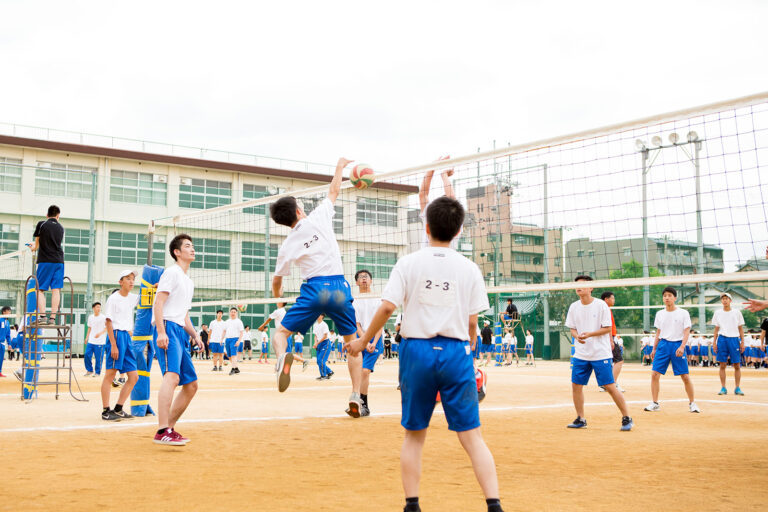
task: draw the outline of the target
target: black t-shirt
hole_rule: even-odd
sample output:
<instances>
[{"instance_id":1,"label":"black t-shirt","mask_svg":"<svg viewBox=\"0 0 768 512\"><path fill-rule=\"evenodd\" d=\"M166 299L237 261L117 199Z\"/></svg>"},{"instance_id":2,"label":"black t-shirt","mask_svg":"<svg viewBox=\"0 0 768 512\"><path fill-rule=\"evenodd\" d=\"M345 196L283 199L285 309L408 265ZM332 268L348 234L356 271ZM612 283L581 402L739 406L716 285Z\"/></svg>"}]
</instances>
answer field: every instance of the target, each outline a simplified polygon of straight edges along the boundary
<instances>
[{"instance_id":1,"label":"black t-shirt","mask_svg":"<svg viewBox=\"0 0 768 512\"><path fill-rule=\"evenodd\" d=\"M491 344L492 342L492 331L490 327L486 326L482 329L481 334L482 340L482 344Z\"/></svg>"},{"instance_id":2,"label":"black t-shirt","mask_svg":"<svg viewBox=\"0 0 768 512\"><path fill-rule=\"evenodd\" d=\"M200 334L201 340L203 343L207 343L208 341L208 336L209 336L207 331L201 331Z\"/></svg>"},{"instance_id":3,"label":"black t-shirt","mask_svg":"<svg viewBox=\"0 0 768 512\"><path fill-rule=\"evenodd\" d=\"M507 306L506 311L507 316L512 317L516 316L517 312L518 312L517 308L513 303L509 303Z\"/></svg>"},{"instance_id":4,"label":"black t-shirt","mask_svg":"<svg viewBox=\"0 0 768 512\"><path fill-rule=\"evenodd\" d=\"M766 331L768 332L768 318L765 318L762 323L761 326L761 330Z\"/></svg>"},{"instance_id":5,"label":"black t-shirt","mask_svg":"<svg viewBox=\"0 0 768 512\"><path fill-rule=\"evenodd\" d=\"M37 263L64 263L64 258L62 244L64 233L64 227L54 218L49 218L45 221L41 221L37 224L33 237L39 237L39 242L37 258Z\"/></svg>"}]
</instances>

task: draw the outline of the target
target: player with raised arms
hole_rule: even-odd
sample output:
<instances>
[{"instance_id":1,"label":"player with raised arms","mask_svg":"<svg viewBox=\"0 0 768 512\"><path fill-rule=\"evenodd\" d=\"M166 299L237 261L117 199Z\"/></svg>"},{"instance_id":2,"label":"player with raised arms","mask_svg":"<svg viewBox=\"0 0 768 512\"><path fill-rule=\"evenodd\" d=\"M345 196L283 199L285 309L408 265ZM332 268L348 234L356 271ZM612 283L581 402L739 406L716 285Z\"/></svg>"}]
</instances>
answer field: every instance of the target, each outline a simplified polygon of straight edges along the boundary
<instances>
[{"instance_id":1,"label":"player with raised arms","mask_svg":"<svg viewBox=\"0 0 768 512\"><path fill-rule=\"evenodd\" d=\"M460 443L470 457L475 474L485 495L488 511L502 512L494 459L483 439L480 428L477 385L471 352L476 336L478 314L490 308L483 278L478 266L451 248L451 242L459 232L464 220L464 209L456 199L440 197L428 205L426 229L430 246L403 257L395 265L382 295L381 303L364 334L347 346L351 355L361 353L381 330L398 306L403 305L400 354L400 379L402 403L402 425L406 430L401 453L402 480L406 498L405 512L421 511L418 500L422 453L430 421L439 391L449 428L457 433Z\"/></svg>"},{"instance_id":2,"label":"player with raised arms","mask_svg":"<svg viewBox=\"0 0 768 512\"><path fill-rule=\"evenodd\" d=\"M270 205L270 214L273 222L292 228L279 248L272 288L275 297L283 297L283 277L289 276L294 263L299 267L301 276L305 280L295 304L286 314L274 337L274 348L278 357L277 372L278 390L283 393L290 385L290 370L294 356L286 352L288 336L295 332L306 332L321 314L325 314L331 318L346 341L350 341L357 329L350 286L344 277L340 250L333 229L334 204L341 190L342 172L351 161L340 157L326 198L307 216L295 197L289 196L281 198ZM357 389L349 399L350 406L360 408L362 403L359 393L359 382L353 384L353 389Z\"/></svg>"}]
</instances>

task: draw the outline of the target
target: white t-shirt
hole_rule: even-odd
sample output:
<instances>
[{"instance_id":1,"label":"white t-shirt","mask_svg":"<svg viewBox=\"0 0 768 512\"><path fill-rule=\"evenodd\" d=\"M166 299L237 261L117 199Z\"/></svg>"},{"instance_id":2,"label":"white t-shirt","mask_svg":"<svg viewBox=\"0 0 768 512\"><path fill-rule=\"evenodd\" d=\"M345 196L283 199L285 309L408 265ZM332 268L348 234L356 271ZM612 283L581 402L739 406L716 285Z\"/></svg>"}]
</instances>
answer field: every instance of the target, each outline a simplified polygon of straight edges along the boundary
<instances>
[{"instance_id":1,"label":"white t-shirt","mask_svg":"<svg viewBox=\"0 0 768 512\"><path fill-rule=\"evenodd\" d=\"M575 329L578 333L593 332L605 327L612 327L612 322L610 309L605 302L594 297L590 304L585 305L578 300L571 304L568 311L565 323L567 327ZM589 337L584 344L576 340L574 344L575 349L574 357L585 361L597 361L612 358L611 336L609 332L600 336Z\"/></svg>"},{"instance_id":2,"label":"white t-shirt","mask_svg":"<svg viewBox=\"0 0 768 512\"><path fill-rule=\"evenodd\" d=\"M304 338L302 334L298 333L294 335L294 342L299 344L303 344Z\"/></svg>"},{"instance_id":3,"label":"white t-shirt","mask_svg":"<svg viewBox=\"0 0 768 512\"><path fill-rule=\"evenodd\" d=\"M269 316L269 318L275 321L275 329L279 329L282 324L282 320L287 312L285 307L281 307L273 311Z\"/></svg>"},{"instance_id":4,"label":"white t-shirt","mask_svg":"<svg viewBox=\"0 0 768 512\"><path fill-rule=\"evenodd\" d=\"M88 343L96 346L105 345L107 339L106 326L106 315L102 313L97 316L92 314L87 318L87 325L90 329Z\"/></svg>"},{"instance_id":5,"label":"white t-shirt","mask_svg":"<svg viewBox=\"0 0 768 512\"><path fill-rule=\"evenodd\" d=\"M363 295L354 299L353 306L355 310L356 318L356 322L361 325L364 332L370 325L373 318L381 303L381 299L375 298L367 298Z\"/></svg>"},{"instance_id":6,"label":"white t-shirt","mask_svg":"<svg viewBox=\"0 0 768 512\"><path fill-rule=\"evenodd\" d=\"M251 341L252 339L252 334L250 330L244 330L243 335L243 340L246 341Z\"/></svg>"},{"instance_id":7,"label":"white t-shirt","mask_svg":"<svg viewBox=\"0 0 768 512\"><path fill-rule=\"evenodd\" d=\"M739 337L739 331L738 327L744 325L744 321L743 316L740 310L732 309L727 311L720 309L714 312L712 323L715 326L719 327L719 335L726 337Z\"/></svg>"},{"instance_id":8,"label":"white t-shirt","mask_svg":"<svg viewBox=\"0 0 768 512\"><path fill-rule=\"evenodd\" d=\"M326 323L324 322L316 322L313 326L313 332L315 336L315 342L320 342L324 336L328 335L330 331Z\"/></svg>"},{"instance_id":9,"label":"white t-shirt","mask_svg":"<svg viewBox=\"0 0 768 512\"><path fill-rule=\"evenodd\" d=\"M683 340L685 328L691 328L692 325L689 312L685 309L679 307L672 311L667 311L665 308L657 312L655 317L654 326L659 332L659 340L663 339L672 342L679 342Z\"/></svg>"},{"instance_id":10,"label":"white t-shirt","mask_svg":"<svg viewBox=\"0 0 768 512\"><path fill-rule=\"evenodd\" d=\"M525 337L525 341L526 345L533 345L534 341L534 337L533 335L529 335Z\"/></svg>"},{"instance_id":11,"label":"white t-shirt","mask_svg":"<svg viewBox=\"0 0 768 512\"><path fill-rule=\"evenodd\" d=\"M640 339L641 346L643 347L647 346L651 344L651 340L649 336L645 336Z\"/></svg>"},{"instance_id":12,"label":"white t-shirt","mask_svg":"<svg viewBox=\"0 0 768 512\"><path fill-rule=\"evenodd\" d=\"M616 336L614 339L615 344L616 344L623 348L624 347L624 343L623 338L619 337L621 336Z\"/></svg>"},{"instance_id":13,"label":"white t-shirt","mask_svg":"<svg viewBox=\"0 0 768 512\"><path fill-rule=\"evenodd\" d=\"M262 331L261 334L261 342L264 343L268 343L269 339L269 337L266 331Z\"/></svg>"},{"instance_id":14,"label":"white t-shirt","mask_svg":"<svg viewBox=\"0 0 768 512\"><path fill-rule=\"evenodd\" d=\"M696 336L694 335L690 335L688 340L687 345L692 347L698 345L698 340Z\"/></svg>"},{"instance_id":15,"label":"white t-shirt","mask_svg":"<svg viewBox=\"0 0 768 512\"><path fill-rule=\"evenodd\" d=\"M164 270L157 287L157 293L165 292L170 294L164 305L163 312L163 320L171 321L179 325L184 326L186 317L191 308L194 289L194 285L192 281L189 277L176 263ZM155 324L154 313L152 323Z\"/></svg>"},{"instance_id":16,"label":"white t-shirt","mask_svg":"<svg viewBox=\"0 0 768 512\"><path fill-rule=\"evenodd\" d=\"M276 276L289 276L291 272L291 264L294 263L299 267L302 280L318 276L344 275L339 246L333 228L332 219L335 213L334 204L326 197L306 218L302 219L295 225L279 248L275 272Z\"/></svg>"},{"instance_id":17,"label":"white t-shirt","mask_svg":"<svg viewBox=\"0 0 768 512\"><path fill-rule=\"evenodd\" d=\"M469 335L469 317L489 309L489 305L484 280L477 265L452 249L430 246L400 258L393 269L388 282L382 294L382 299L398 306L403 305L403 315L400 334L405 338L429 339L440 336L466 341Z\"/></svg>"},{"instance_id":18,"label":"white t-shirt","mask_svg":"<svg viewBox=\"0 0 768 512\"><path fill-rule=\"evenodd\" d=\"M512 334L510 333L506 333L503 339L503 344L509 346L511 346L512 342Z\"/></svg>"},{"instance_id":19,"label":"white t-shirt","mask_svg":"<svg viewBox=\"0 0 768 512\"><path fill-rule=\"evenodd\" d=\"M134 327L134 311L139 299L137 294L129 294L123 298L119 291L113 293L107 300L105 308L105 319L111 320L113 329L132 332Z\"/></svg>"},{"instance_id":20,"label":"white t-shirt","mask_svg":"<svg viewBox=\"0 0 768 512\"><path fill-rule=\"evenodd\" d=\"M331 332L328 337L329 341L332 342L336 342L338 338L338 336L335 332Z\"/></svg>"},{"instance_id":21,"label":"white t-shirt","mask_svg":"<svg viewBox=\"0 0 768 512\"><path fill-rule=\"evenodd\" d=\"M244 325L240 318L233 319L229 318L224 322L225 326L225 339L234 338L240 338L240 333L244 331Z\"/></svg>"},{"instance_id":22,"label":"white t-shirt","mask_svg":"<svg viewBox=\"0 0 768 512\"><path fill-rule=\"evenodd\" d=\"M209 329L210 335L209 342L218 343L223 343L226 331L226 321L222 320L214 320L210 322Z\"/></svg>"},{"instance_id":23,"label":"white t-shirt","mask_svg":"<svg viewBox=\"0 0 768 512\"><path fill-rule=\"evenodd\" d=\"M423 248L429 246L429 237L427 236L426 229L427 222L426 221L426 212L432 201L429 201L423 210L420 212L419 217L422 225L421 232L421 247ZM463 231L463 225L458 233L451 242L450 247L455 250L458 250L458 241Z\"/></svg>"}]
</instances>

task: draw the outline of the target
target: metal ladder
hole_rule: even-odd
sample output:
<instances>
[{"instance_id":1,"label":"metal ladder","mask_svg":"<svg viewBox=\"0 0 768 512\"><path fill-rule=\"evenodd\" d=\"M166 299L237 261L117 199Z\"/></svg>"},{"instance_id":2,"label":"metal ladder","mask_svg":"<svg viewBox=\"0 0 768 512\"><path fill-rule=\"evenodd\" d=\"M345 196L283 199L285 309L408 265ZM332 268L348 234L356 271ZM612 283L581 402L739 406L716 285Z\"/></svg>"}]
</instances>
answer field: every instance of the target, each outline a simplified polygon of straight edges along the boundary
<instances>
[{"instance_id":1,"label":"metal ladder","mask_svg":"<svg viewBox=\"0 0 768 512\"><path fill-rule=\"evenodd\" d=\"M74 318L73 299L68 312L57 311L48 314L56 319L53 324L39 323L45 316L37 315L37 305L35 311L24 315L23 354L21 372L21 399L28 403L37 398L37 386L50 385L55 386L55 397L58 401L60 394L60 388L66 385L71 396L77 401L87 401L80 387L72 366L72 325ZM35 276L30 276L26 280L24 290L32 291L29 286L30 280L35 280L35 297L40 293ZM72 280L68 277L64 277L69 284L71 298L74 299L74 290ZM51 377L41 380L41 374L44 370ZM44 351L44 345L53 345L54 350ZM55 361L47 361L55 355ZM73 390L73 382L77 389Z\"/></svg>"}]
</instances>

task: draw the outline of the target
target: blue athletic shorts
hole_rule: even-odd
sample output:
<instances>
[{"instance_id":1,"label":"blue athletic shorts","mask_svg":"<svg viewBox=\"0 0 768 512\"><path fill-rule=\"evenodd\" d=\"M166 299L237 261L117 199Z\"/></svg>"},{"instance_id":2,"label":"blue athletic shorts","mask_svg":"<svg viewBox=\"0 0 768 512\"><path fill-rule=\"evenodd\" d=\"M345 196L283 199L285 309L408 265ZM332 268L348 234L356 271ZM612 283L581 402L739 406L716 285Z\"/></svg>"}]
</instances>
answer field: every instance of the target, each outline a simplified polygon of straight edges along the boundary
<instances>
[{"instance_id":1,"label":"blue athletic shorts","mask_svg":"<svg viewBox=\"0 0 768 512\"><path fill-rule=\"evenodd\" d=\"M137 361L132 346L130 334L126 331L120 330L114 330L115 341L120 354L117 360L111 358L111 343L106 343L106 369L115 369L122 373L126 373L132 371L137 371Z\"/></svg>"},{"instance_id":2,"label":"blue athletic shorts","mask_svg":"<svg viewBox=\"0 0 768 512\"><path fill-rule=\"evenodd\" d=\"M294 339L293 335L290 335L287 339L286 353L292 353L293 351L294 343Z\"/></svg>"},{"instance_id":3,"label":"blue athletic shorts","mask_svg":"<svg viewBox=\"0 0 768 512\"><path fill-rule=\"evenodd\" d=\"M303 343L294 342L294 344L293 351L298 354L303 354Z\"/></svg>"},{"instance_id":4,"label":"blue athletic shorts","mask_svg":"<svg viewBox=\"0 0 768 512\"><path fill-rule=\"evenodd\" d=\"M46 291L54 289L59 289L63 288L64 268L64 263L38 263L36 275L38 289L42 291Z\"/></svg>"},{"instance_id":5,"label":"blue athletic shorts","mask_svg":"<svg viewBox=\"0 0 768 512\"><path fill-rule=\"evenodd\" d=\"M393 353L398 353L399 351L399 343L393 343L391 349Z\"/></svg>"},{"instance_id":6,"label":"blue athletic shorts","mask_svg":"<svg viewBox=\"0 0 768 512\"><path fill-rule=\"evenodd\" d=\"M383 339L384 338L380 337L375 345L375 349L373 353L369 353L367 350L363 350L363 369L367 369L371 372L374 372L374 368L377 361L380 355L384 349Z\"/></svg>"},{"instance_id":7,"label":"blue athletic shorts","mask_svg":"<svg viewBox=\"0 0 768 512\"><path fill-rule=\"evenodd\" d=\"M650 356L650 355L652 351L652 346L649 345L642 348L642 353L645 355Z\"/></svg>"},{"instance_id":8,"label":"blue athletic shorts","mask_svg":"<svg viewBox=\"0 0 768 512\"><path fill-rule=\"evenodd\" d=\"M262 342L261 347L261 352L265 354L268 354L268 342Z\"/></svg>"},{"instance_id":9,"label":"blue athletic shorts","mask_svg":"<svg viewBox=\"0 0 768 512\"><path fill-rule=\"evenodd\" d=\"M700 346L699 349L699 355L702 357L708 357L709 355L709 347L707 346Z\"/></svg>"},{"instance_id":10,"label":"blue athletic shorts","mask_svg":"<svg viewBox=\"0 0 768 512\"><path fill-rule=\"evenodd\" d=\"M729 357L732 364L740 364L741 360L740 347L740 337L726 337L719 334L717 342L717 362L727 362Z\"/></svg>"},{"instance_id":11,"label":"blue athletic shorts","mask_svg":"<svg viewBox=\"0 0 768 512\"><path fill-rule=\"evenodd\" d=\"M223 343L215 342L210 342L209 345L210 352L214 354L223 354L224 352L224 345Z\"/></svg>"},{"instance_id":12,"label":"blue athletic shorts","mask_svg":"<svg viewBox=\"0 0 768 512\"><path fill-rule=\"evenodd\" d=\"M699 356L699 347L697 346L692 346L691 349L691 354L694 356Z\"/></svg>"},{"instance_id":13,"label":"blue athletic shorts","mask_svg":"<svg viewBox=\"0 0 768 512\"><path fill-rule=\"evenodd\" d=\"M238 338L226 338L225 341L226 352L229 357L238 356Z\"/></svg>"},{"instance_id":14,"label":"blue athletic shorts","mask_svg":"<svg viewBox=\"0 0 768 512\"><path fill-rule=\"evenodd\" d=\"M189 337L182 326L170 321L164 321L165 328L169 341L167 349L160 349L157 345L157 330L153 328L153 343L156 350L156 356L163 376L167 371L179 374L179 385L185 385L197 380L196 372L191 359Z\"/></svg>"},{"instance_id":15,"label":"blue athletic shorts","mask_svg":"<svg viewBox=\"0 0 768 512\"><path fill-rule=\"evenodd\" d=\"M533 354L533 346L530 344L526 344L525 348L526 354Z\"/></svg>"},{"instance_id":16,"label":"blue athletic shorts","mask_svg":"<svg viewBox=\"0 0 768 512\"><path fill-rule=\"evenodd\" d=\"M612 369L612 358L600 360L591 361L579 359L574 357L572 360L572 383L579 385L587 385L593 370L598 385L603 386L613 384L614 380Z\"/></svg>"},{"instance_id":17,"label":"blue athletic shorts","mask_svg":"<svg viewBox=\"0 0 768 512\"><path fill-rule=\"evenodd\" d=\"M319 315L324 314L332 319L341 335L347 335L354 334L357 329L353 300L349 284L343 276L320 276L311 278L300 286L300 294L296 302L288 311L282 321L283 327L292 332L306 332L316 321Z\"/></svg>"},{"instance_id":18,"label":"blue athletic shorts","mask_svg":"<svg viewBox=\"0 0 768 512\"><path fill-rule=\"evenodd\" d=\"M442 404L450 430L461 432L480 427L477 386L469 342L439 336L431 339L402 339L400 349L399 381L401 386L402 414L401 424L405 429L416 431L428 428L436 402L437 393L440 392Z\"/></svg>"},{"instance_id":19,"label":"blue athletic shorts","mask_svg":"<svg viewBox=\"0 0 768 512\"><path fill-rule=\"evenodd\" d=\"M681 341L672 342L661 338L657 346L652 366L652 370L663 375L665 374L671 361L674 376L684 375L689 373L688 364L685 355L677 357L676 352L680 347Z\"/></svg>"},{"instance_id":20,"label":"blue athletic shorts","mask_svg":"<svg viewBox=\"0 0 768 512\"><path fill-rule=\"evenodd\" d=\"M481 344L481 353L492 353L494 348L493 344Z\"/></svg>"}]
</instances>

